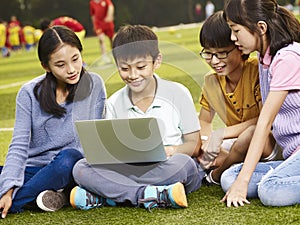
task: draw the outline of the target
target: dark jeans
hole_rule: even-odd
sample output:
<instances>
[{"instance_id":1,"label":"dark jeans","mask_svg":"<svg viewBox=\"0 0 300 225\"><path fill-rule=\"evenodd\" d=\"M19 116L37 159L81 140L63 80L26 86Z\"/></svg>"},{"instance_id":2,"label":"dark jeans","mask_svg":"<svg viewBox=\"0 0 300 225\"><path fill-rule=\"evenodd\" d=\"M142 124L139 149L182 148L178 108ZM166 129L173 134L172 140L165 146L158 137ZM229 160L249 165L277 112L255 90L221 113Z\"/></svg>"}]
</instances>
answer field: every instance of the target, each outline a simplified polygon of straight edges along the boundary
<instances>
[{"instance_id":1,"label":"dark jeans","mask_svg":"<svg viewBox=\"0 0 300 225\"><path fill-rule=\"evenodd\" d=\"M24 183L16 193L13 199L12 207L10 209L10 213L22 212L25 205L32 202L37 198L38 194L45 190L53 190L66 189L70 190L75 184L72 174L72 170L75 163L83 157L81 153L77 150L73 149L67 149L62 151L47 165L43 167L26 167L25 172ZM0 167L0 172L2 171L2 167Z\"/></svg>"}]
</instances>

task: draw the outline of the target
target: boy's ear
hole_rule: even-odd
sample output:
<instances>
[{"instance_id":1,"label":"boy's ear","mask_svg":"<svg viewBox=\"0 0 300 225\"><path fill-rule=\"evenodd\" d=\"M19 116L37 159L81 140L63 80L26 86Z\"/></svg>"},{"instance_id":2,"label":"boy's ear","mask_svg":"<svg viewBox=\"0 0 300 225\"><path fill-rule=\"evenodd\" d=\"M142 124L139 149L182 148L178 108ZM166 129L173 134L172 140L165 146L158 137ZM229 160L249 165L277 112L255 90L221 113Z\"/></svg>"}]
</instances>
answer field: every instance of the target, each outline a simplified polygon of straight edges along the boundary
<instances>
[{"instance_id":1,"label":"boy's ear","mask_svg":"<svg viewBox=\"0 0 300 225\"><path fill-rule=\"evenodd\" d=\"M262 21L258 21L257 24L259 31L260 36L264 36L262 35L266 34L268 26L267 26L266 22Z\"/></svg>"},{"instance_id":2,"label":"boy's ear","mask_svg":"<svg viewBox=\"0 0 300 225\"><path fill-rule=\"evenodd\" d=\"M160 66L162 62L162 55L163 54L159 53L154 63L154 69L158 69Z\"/></svg>"}]
</instances>

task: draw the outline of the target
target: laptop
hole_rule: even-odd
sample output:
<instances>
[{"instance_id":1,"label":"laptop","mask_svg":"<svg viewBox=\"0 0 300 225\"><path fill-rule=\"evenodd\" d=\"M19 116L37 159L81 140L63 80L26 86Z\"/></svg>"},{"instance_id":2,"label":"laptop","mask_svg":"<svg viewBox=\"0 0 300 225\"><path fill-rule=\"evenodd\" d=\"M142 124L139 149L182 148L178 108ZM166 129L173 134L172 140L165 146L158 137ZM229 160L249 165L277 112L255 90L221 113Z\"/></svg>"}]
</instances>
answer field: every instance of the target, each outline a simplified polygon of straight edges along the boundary
<instances>
[{"instance_id":1,"label":"laptop","mask_svg":"<svg viewBox=\"0 0 300 225\"><path fill-rule=\"evenodd\" d=\"M159 127L156 118L134 118L130 119L112 119L90 120L86 120L76 121L75 124L84 153L88 163L92 165L113 164L124 164L122 163L134 164L155 163L163 161L167 159Z\"/></svg>"}]
</instances>

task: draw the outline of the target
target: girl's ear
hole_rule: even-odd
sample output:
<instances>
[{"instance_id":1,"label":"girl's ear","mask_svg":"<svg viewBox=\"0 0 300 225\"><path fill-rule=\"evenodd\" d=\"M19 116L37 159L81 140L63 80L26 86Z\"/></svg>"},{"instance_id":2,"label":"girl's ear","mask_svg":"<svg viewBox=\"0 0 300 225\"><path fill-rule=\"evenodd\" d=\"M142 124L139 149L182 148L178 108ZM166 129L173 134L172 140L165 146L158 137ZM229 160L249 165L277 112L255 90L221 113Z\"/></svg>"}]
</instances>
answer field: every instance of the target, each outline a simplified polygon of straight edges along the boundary
<instances>
[{"instance_id":1,"label":"girl's ear","mask_svg":"<svg viewBox=\"0 0 300 225\"><path fill-rule=\"evenodd\" d=\"M162 55L163 54L159 53L154 63L154 69L158 69L160 66L162 62Z\"/></svg>"},{"instance_id":2,"label":"girl's ear","mask_svg":"<svg viewBox=\"0 0 300 225\"><path fill-rule=\"evenodd\" d=\"M262 36L266 34L268 26L267 26L266 22L262 21L258 21L257 24L260 36Z\"/></svg>"},{"instance_id":3,"label":"girl's ear","mask_svg":"<svg viewBox=\"0 0 300 225\"><path fill-rule=\"evenodd\" d=\"M43 63L41 63L42 67L47 71L45 72L51 72L48 66L47 66Z\"/></svg>"}]
</instances>

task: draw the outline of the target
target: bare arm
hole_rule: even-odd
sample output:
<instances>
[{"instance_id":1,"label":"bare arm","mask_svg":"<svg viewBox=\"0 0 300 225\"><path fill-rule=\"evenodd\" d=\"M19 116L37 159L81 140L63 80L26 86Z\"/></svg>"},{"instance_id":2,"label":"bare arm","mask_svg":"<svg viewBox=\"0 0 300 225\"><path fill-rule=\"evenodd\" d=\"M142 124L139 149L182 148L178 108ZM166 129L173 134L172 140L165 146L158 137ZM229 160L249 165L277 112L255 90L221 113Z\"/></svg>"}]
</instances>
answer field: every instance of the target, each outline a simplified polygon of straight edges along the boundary
<instances>
[{"instance_id":1,"label":"bare arm","mask_svg":"<svg viewBox=\"0 0 300 225\"><path fill-rule=\"evenodd\" d=\"M106 16L104 19L105 22L110 22L114 21L114 7L112 4L108 6L108 8Z\"/></svg>"},{"instance_id":2,"label":"bare arm","mask_svg":"<svg viewBox=\"0 0 300 225\"><path fill-rule=\"evenodd\" d=\"M210 135L212 131L212 121L214 117L215 113L216 112L211 112L207 110L202 107L199 114L199 120L201 128L201 135L207 136L211 136Z\"/></svg>"},{"instance_id":3,"label":"bare arm","mask_svg":"<svg viewBox=\"0 0 300 225\"><path fill-rule=\"evenodd\" d=\"M194 132L186 134L183 135L183 144L176 146L167 146L165 147L167 155L168 156L170 156L177 153L182 153L191 156L198 154L197 147L199 148L201 144L199 143L200 139L200 132L198 131L196 132Z\"/></svg>"},{"instance_id":4,"label":"bare arm","mask_svg":"<svg viewBox=\"0 0 300 225\"><path fill-rule=\"evenodd\" d=\"M236 138L237 137L247 128L252 125L254 125L257 123L258 117L256 117L243 122L239 123L235 125L229 126L224 129L224 139ZM204 135L209 137L211 132L212 132L212 120L215 114L213 111L213 113L206 110L207 109L202 108L199 115L199 119L201 127L201 135Z\"/></svg>"},{"instance_id":5,"label":"bare arm","mask_svg":"<svg viewBox=\"0 0 300 225\"><path fill-rule=\"evenodd\" d=\"M247 128L252 125L255 125L257 123L258 119L258 117L256 117L251 119L250 119L244 122L239 123L235 125L229 126L225 128L224 137L224 139L236 138L237 137Z\"/></svg>"},{"instance_id":6,"label":"bare arm","mask_svg":"<svg viewBox=\"0 0 300 225\"><path fill-rule=\"evenodd\" d=\"M92 24L94 29L95 29L95 16L93 14L91 17Z\"/></svg>"},{"instance_id":7,"label":"bare arm","mask_svg":"<svg viewBox=\"0 0 300 225\"><path fill-rule=\"evenodd\" d=\"M260 114L255 131L248 150L243 166L236 180L231 187L227 192L221 201L227 201L227 205L229 208L232 204L236 207L244 205L244 203L250 203L246 198L248 186L251 177L262 154L264 148L265 142L269 134L273 122L289 91L271 91L268 96Z\"/></svg>"}]
</instances>

